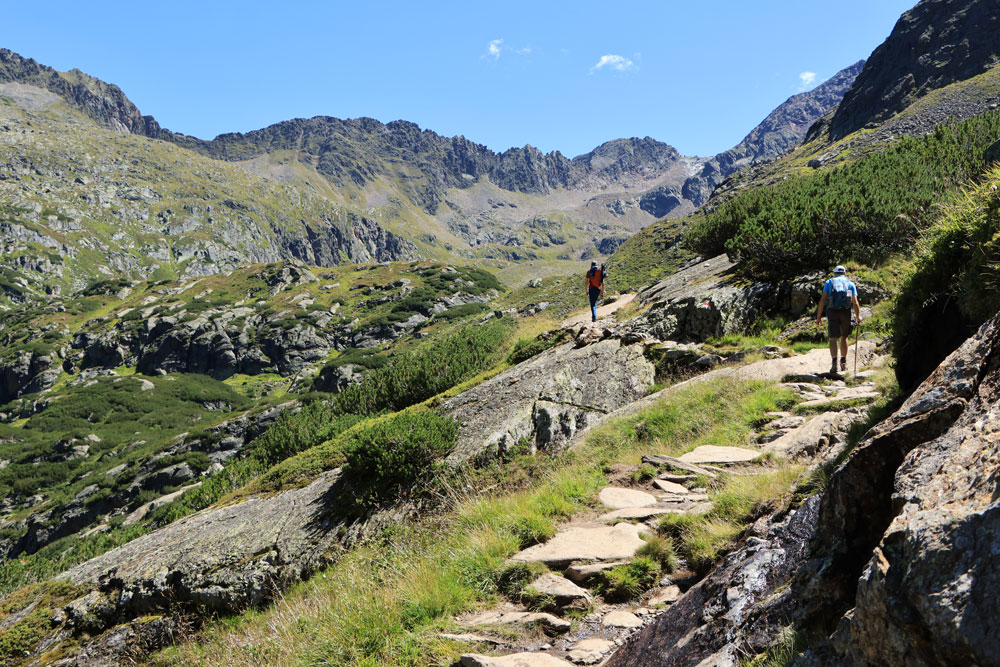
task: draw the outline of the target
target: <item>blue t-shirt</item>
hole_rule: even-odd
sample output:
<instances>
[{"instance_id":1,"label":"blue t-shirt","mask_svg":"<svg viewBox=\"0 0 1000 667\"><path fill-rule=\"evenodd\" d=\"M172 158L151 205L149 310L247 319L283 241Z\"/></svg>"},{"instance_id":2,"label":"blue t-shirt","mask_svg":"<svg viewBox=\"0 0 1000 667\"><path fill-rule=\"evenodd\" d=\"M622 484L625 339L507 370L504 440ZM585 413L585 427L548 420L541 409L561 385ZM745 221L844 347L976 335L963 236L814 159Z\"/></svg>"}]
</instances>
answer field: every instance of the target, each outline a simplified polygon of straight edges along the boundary
<instances>
[{"instance_id":1,"label":"blue t-shirt","mask_svg":"<svg viewBox=\"0 0 1000 667\"><path fill-rule=\"evenodd\" d=\"M855 284L843 276L836 276L826 281L823 288L823 294L828 297L828 303L827 310L832 309L832 301L833 285L834 281L845 281L847 285L848 302L845 307L849 310L853 304L851 297L857 297L858 292Z\"/></svg>"}]
</instances>

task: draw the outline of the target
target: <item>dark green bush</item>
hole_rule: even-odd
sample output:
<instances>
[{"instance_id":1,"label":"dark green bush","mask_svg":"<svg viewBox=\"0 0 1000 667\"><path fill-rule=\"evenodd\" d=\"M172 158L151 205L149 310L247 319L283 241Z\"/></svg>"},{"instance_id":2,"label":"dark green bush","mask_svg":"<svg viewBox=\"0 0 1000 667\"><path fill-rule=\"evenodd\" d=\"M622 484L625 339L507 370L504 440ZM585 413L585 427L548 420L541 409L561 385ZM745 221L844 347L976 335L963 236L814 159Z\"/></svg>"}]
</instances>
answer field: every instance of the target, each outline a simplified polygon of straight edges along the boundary
<instances>
[{"instance_id":1,"label":"dark green bush","mask_svg":"<svg viewBox=\"0 0 1000 667\"><path fill-rule=\"evenodd\" d=\"M371 370L381 368L389 363L389 357L377 349L367 348L348 348L343 351L335 358L325 365L328 368L335 368L346 365L353 365L362 367Z\"/></svg>"},{"instance_id":2,"label":"dark green bush","mask_svg":"<svg viewBox=\"0 0 1000 667\"><path fill-rule=\"evenodd\" d=\"M347 387L334 398L334 411L368 415L385 410L397 411L425 400L489 368L498 361L497 354L509 332L508 324L499 322L493 325L464 327L456 334L421 351L396 355L385 367L375 370L361 383Z\"/></svg>"},{"instance_id":3,"label":"dark green bush","mask_svg":"<svg viewBox=\"0 0 1000 667\"><path fill-rule=\"evenodd\" d=\"M850 260L873 264L912 244L919 232L937 217L935 205L943 194L982 174L987 166L982 153L1000 134L1000 112L990 112L957 124L940 125L933 133L918 139L903 137L880 153L867 155L845 166L809 175L792 177L770 186L750 188L694 223L684 238L687 246L707 256L725 251L732 258L742 260L747 272L781 277Z\"/></svg>"},{"instance_id":4,"label":"dark green bush","mask_svg":"<svg viewBox=\"0 0 1000 667\"><path fill-rule=\"evenodd\" d=\"M458 432L458 424L454 419L443 417L430 410L418 409L376 420L353 434L344 451L346 461L344 475L354 489L357 502L364 505L380 504L396 499L404 489L429 479L439 461L454 448Z\"/></svg>"}]
</instances>

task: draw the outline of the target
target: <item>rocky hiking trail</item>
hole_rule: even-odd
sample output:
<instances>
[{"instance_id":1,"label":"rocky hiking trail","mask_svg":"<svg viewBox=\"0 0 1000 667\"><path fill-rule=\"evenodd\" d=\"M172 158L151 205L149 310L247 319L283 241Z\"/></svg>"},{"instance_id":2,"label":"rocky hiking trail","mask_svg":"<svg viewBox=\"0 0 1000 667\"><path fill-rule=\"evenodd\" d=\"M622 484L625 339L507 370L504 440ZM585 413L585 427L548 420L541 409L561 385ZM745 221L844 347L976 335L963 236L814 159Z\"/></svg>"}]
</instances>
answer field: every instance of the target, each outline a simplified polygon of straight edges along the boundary
<instances>
[{"instance_id":1,"label":"rocky hiking trail","mask_svg":"<svg viewBox=\"0 0 1000 667\"><path fill-rule=\"evenodd\" d=\"M605 303L597 307L596 311L599 320L605 319L613 315L626 306L630 305L638 295L634 293L627 293L611 297L614 300L609 303ZM563 320L561 324L561 328L571 328L578 325L583 325L591 322L591 314L588 310L572 316Z\"/></svg>"},{"instance_id":2,"label":"rocky hiking trail","mask_svg":"<svg viewBox=\"0 0 1000 667\"><path fill-rule=\"evenodd\" d=\"M852 408L803 416L784 412L769 413L770 421L759 428L754 449L737 446L701 446L676 458L657 454L643 456L643 465L656 467L656 476L644 482L635 482L636 466L613 466L609 484L599 491L595 508L573 517L550 539L513 555L512 563L542 564L549 570L535 578L530 587L555 602L549 614L510 603L455 619L466 632L442 634L443 638L466 642L488 650L488 654L468 652L460 660L465 667L544 667L560 665L605 665L617 649L685 596L700 577L683 565L636 601L628 603L608 602L594 589L601 572L626 564L656 531L658 521L664 514L701 514L712 510L710 492L698 483L722 475L755 475L772 469L768 454L814 467L835 459L843 450L850 425L864 417L863 404L880 396L870 379L885 359L877 355L873 342L859 348L859 374L833 380L822 372L829 366L827 350L814 350L804 355L759 361L742 367L717 369L670 387L609 414L607 418L627 415L668 397L682 386L727 376L761 380L780 380L797 395L800 404L819 409L847 400ZM579 443L589 427L577 433L568 446ZM737 581L732 593L745 595Z\"/></svg>"},{"instance_id":3,"label":"rocky hiking trail","mask_svg":"<svg viewBox=\"0 0 1000 667\"><path fill-rule=\"evenodd\" d=\"M725 358L691 339L683 319L669 314L671 308L707 310L689 303L690 282L678 303L662 290L646 312L622 324L612 323L612 314L596 324L576 324L551 333L560 343L461 392L433 404L435 411L458 422L457 443L445 463L456 468L496 460L527 443L531 452L556 453L581 446L594 427L660 405L694 385L721 379L783 383L800 398L800 414L778 413L760 431L754 447L703 448L667 459L650 451L644 465L656 468L656 475L640 483L631 479L635 469L613 465L608 487L596 494L588 510L575 516L549 540L516 555L511 562L540 570L532 583L538 595L555 602L542 612L512 603L457 619L464 631L449 638L471 643L467 664L520 664L521 658L471 657L485 653L530 654L532 659L598 664L638 630L654 622L675 598L693 587L692 573L672 575L635 604L610 603L593 588L600 572L622 562L629 562L663 515L708 512L713 508L709 480L718 476L759 474L779 462L816 465L837 457L849 426L863 416L862 405L878 397L867 370L841 378L824 375L830 361L826 348L800 354L772 345L759 350L765 358L748 363L739 352ZM336 500L346 488L341 468L320 471L301 487L244 497L188 515L65 571L56 578L78 596L62 606L39 649L71 652L63 664L110 664L125 651L150 651L169 643L182 626L173 611L193 608L228 615L272 601L296 582L310 577L386 526L420 518L421 507L409 504L388 507L361 518L337 514ZM883 360L874 341L860 341L857 368L876 368ZM654 392L657 375L676 383ZM88 635L85 645L75 648L82 631ZM853 346L847 367L854 367ZM150 641L136 639L153 632Z\"/></svg>"}]
</instances>

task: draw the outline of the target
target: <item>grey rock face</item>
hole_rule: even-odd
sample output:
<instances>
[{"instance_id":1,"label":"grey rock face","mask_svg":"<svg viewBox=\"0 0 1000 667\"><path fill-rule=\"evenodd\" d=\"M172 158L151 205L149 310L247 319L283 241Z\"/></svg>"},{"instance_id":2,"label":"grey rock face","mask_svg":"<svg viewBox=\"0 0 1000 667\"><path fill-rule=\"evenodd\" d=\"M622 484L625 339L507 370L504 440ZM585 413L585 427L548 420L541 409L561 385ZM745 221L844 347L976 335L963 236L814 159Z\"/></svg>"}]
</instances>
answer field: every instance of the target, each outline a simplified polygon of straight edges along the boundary
<instances>
[{"instance_id":1,"label":"grey rock face","mask_svg":"<svg viewBox=\"0 0 1000 667\"><path fill-rule=\"evenodd\" d=\"M180 520L67 571L59 578L101 588L100 600L81 601L80 619L100 604L107 619L134 617L179 602L198 604L219 611L237 611L249 605L264 602L276 590L312 572L326 561L327 553L339 542L336 527L326 516L323 499L335 486L338 472L334 471L323 475L307 487L285 492L269 498L253 498L235 505L207 510Z\"/></svg>"},{"instance_id":2,"label":"grey rock face","mask_svg":"<svg viewBox=\"0 0 1000 667\"><path fill-rule=\"evenodd\" d=\"M547 351L443 403L442 412L457 419L460 424L458 443L449 460L453 464L475 458L495 456L514 447L523 439L534 449L553 450L564 444L578 430L597 418L641 397L653 383L653 365L644 358L641 345L622 346L619 341L610 339L580 348L567 344Z\"/></svg>"},{"instance_id":3,"label":"grey rock face","mask_svg":"<svg viewBox=\"0 0 1000 667\"><path fill-rule=\"evenodd\" d=\"M0 362L0 405L27 393L40 392L54 385L58 379L59 371L58 362L50 355L38 355L37 353L24 351L16 355L14 359L6 362Z\"/></svg>"},{"instance_id":4,"label":"grey rock face","mask_svg":"<svg viewBox=\"0 0 1000 667\"><path fill-rule=\"evenodd\" d=\"M1000 55L1000 7L991 0L923 0L900 18L889 37L873 53L852 87L844 96L830 124L830 137L838 139L867 125L881 122L896 114L917 98L930 91L953 82L970 78L995 65Z\"/></svg>"},{"instance_id":5,"label":"grey rock face","mask_svg":"<svg viewBox=\"0 0 1000 667\"><path fill-rule=\"evenodd\" d=\"M940 365L900 409L863 442L863 452L875 448L902 453L902 461L892 476L891 498L882 498L881 516L891 518L874 547L867 549L852 612L847 613L838 635L847 641L834 642L835 649L861 665L889 664L926 665L997 664L1000 660L1000 641L993 620L1000 617L1000 497L997 480L1000 469L1000 443L996 418L1000 396L1000 320L997 316ZM842 492L831 494L824 520L839 518L841 526L850 526L857 511L842 505L847 499ZM859 482L861 459L853 467L850 460L838 473L843 479L835 491L841 491L852 478Z\"/></svg>"},{"instance_id":6,"label":"grey rock face","mask_svg":"<svg viewBox=\"0 0 1000 667\"><path fill-rule=\"evenodd\" d=\"M702 341L709 337L741 331L765 314L798 317L813 311L818 303L824 280L823 274L811 274L783 283L754 282L747 284L733 280L730 274L736 264L721 255L684 269L641 291L638 296L641 301L652 305L648 311L627 326L623 335L641 338L646 336L664 340L681 340ZM858 282L859 302L871 303L885 297L883 293Z\"/></svg>"}]
</instances>

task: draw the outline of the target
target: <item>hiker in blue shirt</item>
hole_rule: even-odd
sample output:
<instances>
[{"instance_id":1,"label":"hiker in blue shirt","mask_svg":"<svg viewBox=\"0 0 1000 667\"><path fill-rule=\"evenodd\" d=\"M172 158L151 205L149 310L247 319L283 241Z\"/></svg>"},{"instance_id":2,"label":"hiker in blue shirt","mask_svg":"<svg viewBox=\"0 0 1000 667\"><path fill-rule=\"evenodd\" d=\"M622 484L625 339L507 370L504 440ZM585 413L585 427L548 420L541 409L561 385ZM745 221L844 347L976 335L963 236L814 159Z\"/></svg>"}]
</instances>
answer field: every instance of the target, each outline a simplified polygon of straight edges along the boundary
<instances>
[{"instance_id":1,"label":"hiker in blue shirt","mask_svg":"<svg viewBox=\"0 0 1000 667\"><path fill-rule=\"evenodd\" d=\"M838 373L837 358L838 338L840 351L840 371L847 371L847 361L848 341L853 329L851 321L851 308L855 314L856 321L860 324L861 318L856 285L847 279L845 266L839 265L834 268L834 277L826 281L817 311L816 326L821 326L824 307L829 304L827 311L829 346L832 362L830 373L834 374Z\"/></svg>"}]
</instances>

